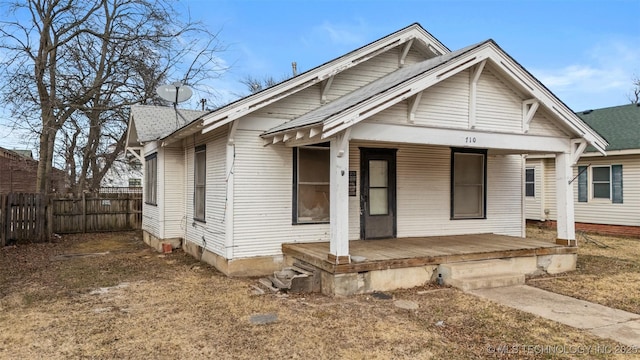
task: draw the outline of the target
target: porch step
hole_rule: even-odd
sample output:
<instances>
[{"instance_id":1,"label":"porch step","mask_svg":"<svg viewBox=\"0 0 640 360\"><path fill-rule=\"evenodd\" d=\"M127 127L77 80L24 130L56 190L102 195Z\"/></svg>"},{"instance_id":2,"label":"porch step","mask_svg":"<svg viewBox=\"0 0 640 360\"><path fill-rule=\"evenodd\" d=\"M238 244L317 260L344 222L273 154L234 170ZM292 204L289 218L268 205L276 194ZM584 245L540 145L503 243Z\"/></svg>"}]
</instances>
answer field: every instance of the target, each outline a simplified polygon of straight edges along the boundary
<instances>
[{"instance_id":1,"label":"porch step","mask_svg":"<svg viewBox=\"0 0 640 360\"><path fill-rule=\"evenodd\" d=\"M444 283L461 289L465 291L486 288L501 287L515 285L520 285L525 283L525 272L516 265L513 259L506 260L501 259L488 260L441 264L438 269Z\"/></svg>"},{"instance_id":2,"label":"porch step","mask_svg":"<svg viewBox=\"0 0 640 360\"><path fill-rule=\"evenodd\" d=\"M512 261L501 259L492 259L490 260L471 261L443 264L439 265L438 271L444 279L450 278L454 279L459 278L471 277L502 274L507 273L514 272Z\"/></svg>"},{"instance_id":3,"label":"porch step","mask_svg":"<svg viewBox=\"0 0 640 360\"><path fill-rule=\"evenodd\" d=\"M510 273L486 276L481 276L443 280L447 284L465 291L480 289L503 287L517 285L523 285L525 282L525 274Z\"/></svg>"}]
</instances>

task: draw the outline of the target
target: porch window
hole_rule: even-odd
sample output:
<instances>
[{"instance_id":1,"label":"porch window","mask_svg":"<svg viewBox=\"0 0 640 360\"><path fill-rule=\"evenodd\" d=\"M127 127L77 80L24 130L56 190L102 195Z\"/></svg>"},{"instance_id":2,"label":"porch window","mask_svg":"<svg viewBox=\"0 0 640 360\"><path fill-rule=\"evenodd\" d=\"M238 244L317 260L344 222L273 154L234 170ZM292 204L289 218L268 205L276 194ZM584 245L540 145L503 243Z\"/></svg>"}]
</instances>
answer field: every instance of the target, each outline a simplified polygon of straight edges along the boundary
<instances>
[{"instance_id":1,"label":"porch window","mask_svg":"<svg viewBox=\"0 0 640 360\"><path fill-rule=\"evenodd\" d=\"M451 219L484 219L486 210L486 150L464 149L452 149L451 168Z\"/></svg>"},{"instance_id":2,"label":"porch window","mask_svg":"<svg viewBox=\"0 0 640 360\"><path fill-rule=\"evenodd\" d=\"M330 174L330 165L329 148L323 144L315 146L294 148L293 201L293 224L316 223L329 223Z\"/></svg>"},{"instance_id":3,"label":"porch window","mask_svg":"<svg viewBox=\"0 0 640 360\"><path fill-rule=\"evenodd\" d=\"M157 153L155 153L145 157L145 203L152 205L157 205Z\"/></svg>"},{"instance_id":4,"label":"porch window","mask_svg":"<svg viewBox=\"0 0 640 360\"><path fill-rule=\"evenodd\" d=\"M525 171L525 196L530 197L535 197L535 169L533 168L527 168Z\"/></svg>"},{"instance_id":5,"label":"porch window","mask_svg":"<svg viewBox=\"0 0 640 360\"><path fill-rule=\"evenodd\" d=\"M205 217L206 189L206 145L195 147L194 176L194 220L204 221Z\"/></svg>"}]
</instances>

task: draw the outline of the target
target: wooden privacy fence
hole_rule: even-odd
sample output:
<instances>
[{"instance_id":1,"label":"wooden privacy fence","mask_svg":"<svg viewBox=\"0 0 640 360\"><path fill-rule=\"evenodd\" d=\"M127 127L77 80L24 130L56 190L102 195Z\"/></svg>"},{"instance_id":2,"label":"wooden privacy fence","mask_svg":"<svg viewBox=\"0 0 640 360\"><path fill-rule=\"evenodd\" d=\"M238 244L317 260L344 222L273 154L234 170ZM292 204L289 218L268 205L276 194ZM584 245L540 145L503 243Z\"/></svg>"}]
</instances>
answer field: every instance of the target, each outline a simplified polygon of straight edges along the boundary
<instances>
[{"instance_id":1,"label":"wooden privacy fence","mask_svg":"<svg viewBox=\"0 0 640 360\"><path fill-rule=\"evenodd\" d=\"M19 194L13 193L0 196L0 247L19 240L38 241L46 241L52 234L118 231L140 229L142 221L142 194L117 192L113 193L99 192L101 193L86 193L79 197L46 197L40 194Z\"/></svg>"}]
</instances>

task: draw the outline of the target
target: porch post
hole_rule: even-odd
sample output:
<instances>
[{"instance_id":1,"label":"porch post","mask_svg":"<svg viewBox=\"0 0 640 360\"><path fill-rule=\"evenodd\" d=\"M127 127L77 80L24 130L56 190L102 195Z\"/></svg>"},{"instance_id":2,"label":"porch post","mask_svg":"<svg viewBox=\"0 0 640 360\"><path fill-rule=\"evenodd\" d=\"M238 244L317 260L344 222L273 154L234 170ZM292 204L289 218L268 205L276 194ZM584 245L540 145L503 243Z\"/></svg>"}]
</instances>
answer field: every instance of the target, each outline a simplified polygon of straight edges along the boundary
<instances>
[{"instance_id":1,"label":"porch post","mask_svg":"<svg viewBox=\"0 0 640 360\"><path fill-rule=\"evenodd\" d=\"M348 136L343 133L330 141L330 252L328 256L329 261L336 264L350 263L348 232L349 228L348 184L349 162L349 155Z\"/></svg>"},{"instance_id":2,"label":"porch post","mask_svg":"<svg viewBox=\"0 0 640 360\"><path fill-rule=\"evenodd\" d=\"M557 232L557 238L556 243L563 245L572 246L577 245L575 238L574 199L573 184L568 183L572 180L573 173L571 157L571 153L558 153L555 159L556 183Z\"/></svg>"}]
</instances>

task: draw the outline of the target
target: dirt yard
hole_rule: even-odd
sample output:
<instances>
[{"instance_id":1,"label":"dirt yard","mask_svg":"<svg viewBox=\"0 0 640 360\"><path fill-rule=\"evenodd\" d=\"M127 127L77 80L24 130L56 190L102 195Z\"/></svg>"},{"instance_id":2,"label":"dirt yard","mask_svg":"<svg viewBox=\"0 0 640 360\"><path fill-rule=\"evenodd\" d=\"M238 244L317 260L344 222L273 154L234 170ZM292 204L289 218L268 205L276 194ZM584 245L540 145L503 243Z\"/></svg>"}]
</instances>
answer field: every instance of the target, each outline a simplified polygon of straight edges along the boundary
<instances>
[{"instance_id":1,"label":"dirt yard","mask_svg":"<svg viewBox=\"0 0 640 360\"><path fill-rule=\"evenodd\" d=\"M614 349L615 343L563 325L491 303L451 288L431 286L389 293L337 298L314 295L275 294L253 295L251 285L257 284L256 279L231 279L179 251L165 255L157 254L142 243L140 232L65 236L53 243L12 246L0 249L0 359L138 358L163 359L350 359L595 358L632 358L639 355L613 355L597 349ZM556 277L551 280L532 279L531 284L560 291L638 313L639 250L630 243L615 240L615 256L605 249L584 246L575 282L571 277ZM395 306L398 299L418 304L418 310L408 310ZM615 289L623 291L608 296Z\"/></svg>"}]
</instances>

